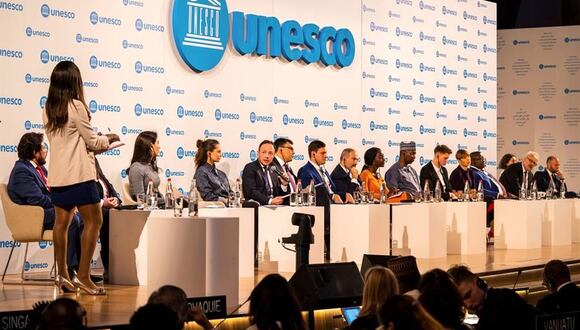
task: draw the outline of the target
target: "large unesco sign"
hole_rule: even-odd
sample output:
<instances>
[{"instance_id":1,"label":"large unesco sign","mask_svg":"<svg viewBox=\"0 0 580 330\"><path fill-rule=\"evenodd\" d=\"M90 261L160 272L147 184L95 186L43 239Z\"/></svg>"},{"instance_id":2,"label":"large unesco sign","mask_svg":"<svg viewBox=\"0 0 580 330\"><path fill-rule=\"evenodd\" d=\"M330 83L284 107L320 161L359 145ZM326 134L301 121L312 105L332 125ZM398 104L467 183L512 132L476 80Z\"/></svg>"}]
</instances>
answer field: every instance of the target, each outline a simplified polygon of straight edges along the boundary
<instances>
[{"instance_id":1,"label":"large unesco sign","mask_svg":"<svg viewBox=\"0 0 580 330\"><path fill-rule=\"evenodd\" d=\"M241 55L251 54L275 57L281 56L288 61L302 61L307 64L320 62L327 66L345 67L352 64L355 54L355 40L350 30L343 28L323 27L310 23L302 26L295 20L289 20L282 23L275 17L269 17L234 11L232 15L232 41L234 49ZM175 0L173 4L172 23L174 43L181 57L189 67L198 72L211 70L220 62L226 50L230 33L230 26L228 8L225 0ZM330 42L332 51L328 51L327 46Z\"/></svg>"}]
</instances>

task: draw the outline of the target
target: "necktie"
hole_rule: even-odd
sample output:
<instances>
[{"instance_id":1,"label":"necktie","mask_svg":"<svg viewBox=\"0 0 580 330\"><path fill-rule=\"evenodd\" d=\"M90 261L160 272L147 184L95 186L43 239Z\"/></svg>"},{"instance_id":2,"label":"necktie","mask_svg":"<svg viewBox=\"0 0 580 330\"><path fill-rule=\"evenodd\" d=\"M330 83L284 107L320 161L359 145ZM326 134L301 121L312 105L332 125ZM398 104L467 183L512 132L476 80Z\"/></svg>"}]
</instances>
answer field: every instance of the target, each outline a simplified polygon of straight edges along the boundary
<instances>
[{"instance_id":1,"label":"necktie","mask_svg":"<svg viewBox=\"0 0 580 330\"><path fill-rule=\"evenodd\" d=\"M284 169L289 180L290 185L293 192L296 192L297 187L293 176L291 173L289 166L286 164L284 164Z\"/></svg>"},{"instance_id":2,"label":"necktie","mask_svg":"<svg viewBox=\"0 0 580 330\"><path fill-rule=\"evenodd\" d=\"M270 183L269 172L268 174L268 169L265 165L263 168L263 179L264 179L267 192L270 196L274 194L273 193L272 187Z\"/></svg>"},{"instance_id":3,"label":"necktie","mask_svg":"<svg viewBox=\"0 0 580 330\"><path fill-rule=\"evenodd\" d=\"M50 186L49 188L48 182L43 170L42 170L40 166L37 166L36 169L40 176L48 191L50 191Z\"/></svg>"},{"instance_id":4,"label":"necktie","mask_svg":"<svg viewBox=\"0 0 580 330\"><path fill-rule=\"evenodd\" d=\"M332 188L331 190L330 182L327 175L326 176L326 172L323 166L320 166L320 168L321 176L326 187L328 192L331 194L333 193Z\"/></svg>"}]
</instances>

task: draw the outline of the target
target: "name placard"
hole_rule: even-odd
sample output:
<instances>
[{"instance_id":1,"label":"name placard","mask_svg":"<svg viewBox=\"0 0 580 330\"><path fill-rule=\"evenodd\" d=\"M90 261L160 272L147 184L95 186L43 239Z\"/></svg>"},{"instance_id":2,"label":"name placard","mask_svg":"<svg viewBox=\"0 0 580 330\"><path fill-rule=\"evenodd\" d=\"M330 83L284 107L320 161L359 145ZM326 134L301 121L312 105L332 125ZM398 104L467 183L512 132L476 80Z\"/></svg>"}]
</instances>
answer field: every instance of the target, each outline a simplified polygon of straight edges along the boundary
<instances>
[{"instance_id":1,"label":"name placard","mask_svg":"<svg viewBox=\"0 0 580 330\"><path fill-rule=\"evenodd\" d=\"M30 330L35 329L37 320L33 317L34 311L32 310L22 310L22 311L0 312L0 330L32 329Z\"/></svg>"},{"instance_id":2,"label":"name placard","mask_svg":"<svg viewBox=\"0 0 580 330\"><path fill-rule=\"evenodd\" d=\"M567 330L580 329L575 326L580 324L580 311L575 312L561 313L537 316L536 319L536 330Z\"/></svg>"},{"instance_id":3,"label":"name placard","mask_svg":"<svg viewBox=\"0 0 580 330\"><path fill-rule=\"evenodd\" d=\"M190 307L196 306L201 308L209 319L225 318L227 314L226 295L222 295L220 296L214 296L202 297L188 298L187 300Z\"/></svg>"}]
</instances>

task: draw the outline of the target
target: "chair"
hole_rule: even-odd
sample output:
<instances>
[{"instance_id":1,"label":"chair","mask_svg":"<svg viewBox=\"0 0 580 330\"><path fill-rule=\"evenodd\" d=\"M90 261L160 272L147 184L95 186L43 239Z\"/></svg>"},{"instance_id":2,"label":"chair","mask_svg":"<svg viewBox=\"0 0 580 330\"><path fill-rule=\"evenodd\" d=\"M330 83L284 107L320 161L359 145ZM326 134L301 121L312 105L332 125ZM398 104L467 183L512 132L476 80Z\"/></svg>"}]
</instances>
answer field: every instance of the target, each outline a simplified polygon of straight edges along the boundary
<instances>
[{"instance_id":1,"label":"chair","mask_svg":"<svg viewBox=\"0 0 580 330\"><path fill-rule=\"evenodd\" d=\"M20 205L13 202L8 195L7 184L3 183L0 186L0 196L5 216L7 226L11 232L14 241L26 243L24 262L26 262L29 242L49 241L53 241L53 230L43 230L44 216L44 210L41 206ZM15 244L13 244L2 276L2 281L4 284L4 279L14 250ZM23 281L32 281L24 279L24 264L21 273L21 277Z\"/></svg>"},{"instance_id":2,"label":"chair","mask_svg":"<svg viewBox=\"0 0 580 330\"><path fill-rule=\"evenodd\" d=\"M127 205L135 205L138 203L132 198L131 194L130 189L130 183L128 182L124 182L123 185L123 196L124 204Z\"/></svg>"}]
</instances>

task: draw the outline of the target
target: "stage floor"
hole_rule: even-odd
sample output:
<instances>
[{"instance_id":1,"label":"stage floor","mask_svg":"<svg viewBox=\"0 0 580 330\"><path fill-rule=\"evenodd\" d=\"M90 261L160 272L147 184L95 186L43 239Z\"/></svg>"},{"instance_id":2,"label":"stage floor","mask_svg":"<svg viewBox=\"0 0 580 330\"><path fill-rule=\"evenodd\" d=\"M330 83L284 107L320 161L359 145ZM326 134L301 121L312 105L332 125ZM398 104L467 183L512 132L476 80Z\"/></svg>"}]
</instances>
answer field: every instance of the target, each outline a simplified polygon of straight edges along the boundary
<instances>
[{"instance_id":1,"label":"stage floor","mask_svg":"<svg viewBox=\"0 0 580 330\"><path fill-rule=\"evenodd\" d=\"M479 255L449 255L445 258L431 259L418 259L418 265L421 273L434 268L446 269L451 265L459 263L466 264L476 273L531 266L541 265L552 259L559 259L567 261L580 259L580 244L574 244L570 246L554 247L545 247L541 249L525 250L495 250L492 246L488 246L487 253ZM89 326L101 326L126 324L135 310L146 303L148 296L148 288L144 286L124 286L106 285L108 295L95 297L82 294L68 296L78 300L87 310ZM57 296L54 286L26 285L2 285L0 296L0 311L7 311L31 309L32 304L40 300L54 300ZM266 274L259 273L253 278L240 278L240 285L239 298L243 301L247 298L255 286ZM19 279L18 275L7 276L8 281ZM240 313L247 312L247 305L240 309ZM291 277L292 273L281 273L287 278Z\"/></svg>"}]
</instances>

